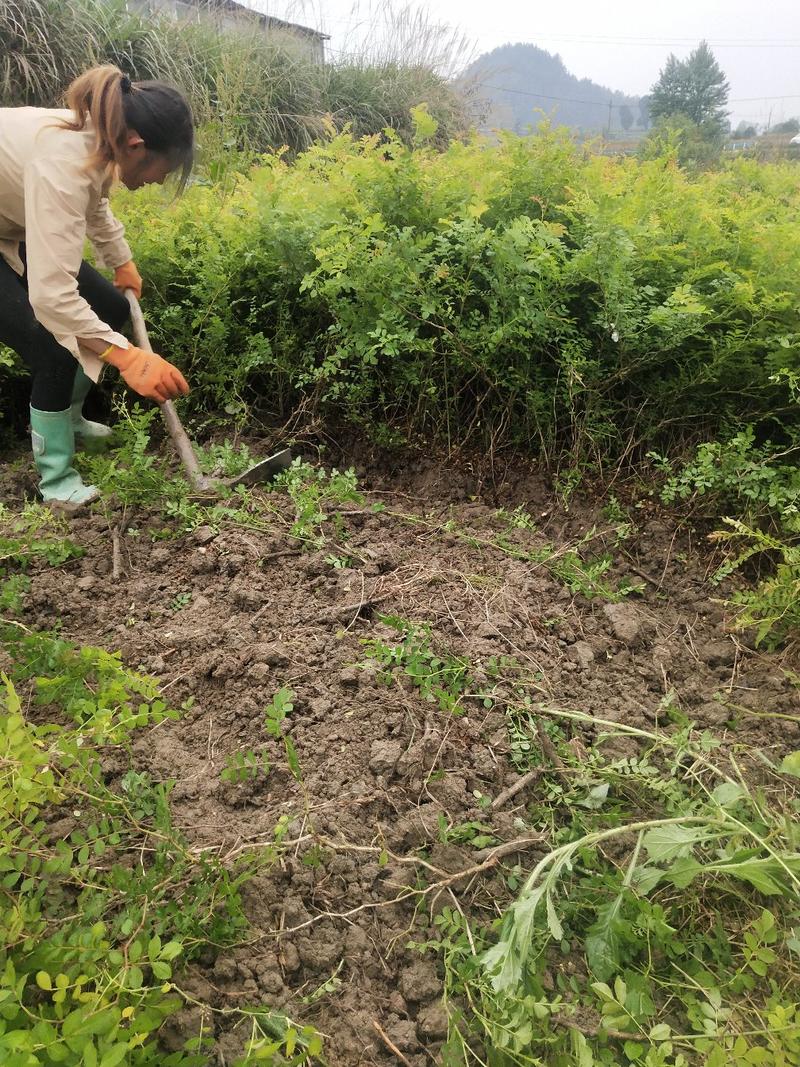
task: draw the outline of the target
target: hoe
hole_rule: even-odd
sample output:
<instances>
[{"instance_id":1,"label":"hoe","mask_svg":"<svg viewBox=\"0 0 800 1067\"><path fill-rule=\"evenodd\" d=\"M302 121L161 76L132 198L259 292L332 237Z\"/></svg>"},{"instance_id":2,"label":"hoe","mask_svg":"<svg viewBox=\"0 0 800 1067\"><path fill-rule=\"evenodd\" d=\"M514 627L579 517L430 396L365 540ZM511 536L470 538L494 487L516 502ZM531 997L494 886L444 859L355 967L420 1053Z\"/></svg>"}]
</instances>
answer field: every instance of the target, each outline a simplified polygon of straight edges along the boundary
<instances>
[{"instance_id":1,"label":"hoe","mask_svg":"<svg viewBox=\"0 0 800 1067\"><path fill-rule=\"evenodd\" d=\"M193 488L200 492L206 492L222 486L253 485L269 481L290 465L292 457L289 449L284 449L255 464L238 476L228 479L214 479L204 475L200 468L193 446L183 427L172 402L168 401L159 405L163 418L177 452ZM143 316L137 298L129 288L125 293L130 305L135 345L144 350L152 352Z\"/></svg>"}]
</instances>

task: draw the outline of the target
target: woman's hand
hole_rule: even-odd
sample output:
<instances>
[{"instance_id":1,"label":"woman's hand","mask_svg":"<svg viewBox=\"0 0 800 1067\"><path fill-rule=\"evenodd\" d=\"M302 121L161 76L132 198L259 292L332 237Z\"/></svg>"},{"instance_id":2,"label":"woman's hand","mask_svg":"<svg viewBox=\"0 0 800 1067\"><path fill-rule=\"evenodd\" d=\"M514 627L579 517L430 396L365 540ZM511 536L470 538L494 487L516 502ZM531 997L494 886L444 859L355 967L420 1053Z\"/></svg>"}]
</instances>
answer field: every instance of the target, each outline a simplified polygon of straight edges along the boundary
<instances>
[{"instance_id":1,"label":"woman's hand","mask_svg":"<svg viewBox=\"0 0 800 1067\"><path fill-rule=\"evenodd\" d=\"M106 362L118 368L124 380L138 394L153 400L160 404L189 392L189 386L179 370L159 355L133 346L126 349L112 346L100 357Z\"/></svg>"},{"instance_id":2,"label":"woman's hand","mask_svg":"<svg viewBox=\"0 0 800 1067\"><path fill-rule=\"evenodd\" d=\"M125 289L131 289L136 296L137 300L141 299L143 282L134 262L131 260L126 263L116 268L114 274L114 286L124 293Z\"/></svg>"}]
</instances>

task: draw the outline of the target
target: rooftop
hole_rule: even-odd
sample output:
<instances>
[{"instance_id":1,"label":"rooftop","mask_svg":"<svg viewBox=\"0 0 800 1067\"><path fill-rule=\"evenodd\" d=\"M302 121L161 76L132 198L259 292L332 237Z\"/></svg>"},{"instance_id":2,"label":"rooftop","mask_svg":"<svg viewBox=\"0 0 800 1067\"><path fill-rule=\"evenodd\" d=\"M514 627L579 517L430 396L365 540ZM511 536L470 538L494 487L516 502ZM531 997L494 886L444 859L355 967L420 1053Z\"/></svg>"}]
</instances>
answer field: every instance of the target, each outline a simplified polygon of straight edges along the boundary
<instances>
[{"instance_id":1,"label":"rooftop","mask_svg":"<svg viewBox=\"0 0 800 1067\"><path fill-rule=\"evenodd\" d=\"M198 6L205 6L211 9L222 9L236 13L242 13L248 16L257 18L263 25L312 38L322 41L330 39L329 35L308 27L265 14L235 0L188 0Z\"/></svg>"}]
</instances>

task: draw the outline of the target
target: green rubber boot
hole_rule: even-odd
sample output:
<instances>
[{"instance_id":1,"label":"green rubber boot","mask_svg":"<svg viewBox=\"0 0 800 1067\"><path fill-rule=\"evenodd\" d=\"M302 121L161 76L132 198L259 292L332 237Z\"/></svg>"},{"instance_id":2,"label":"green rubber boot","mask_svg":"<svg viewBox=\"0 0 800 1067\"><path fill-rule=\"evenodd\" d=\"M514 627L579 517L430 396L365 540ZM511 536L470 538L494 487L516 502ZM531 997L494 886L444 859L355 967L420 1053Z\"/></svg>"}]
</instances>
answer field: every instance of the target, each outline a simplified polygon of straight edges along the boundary
<instances>
[{"instance_id":1,"label":"green rubber boot","mask_svg":"<svg viewBox=\"0 0 800 1067\"><path fill-rule=\"evenodd\" d=\"M68 511L97 499L100 492L93 486L86 486L72 464L74 453L74 433L71 408L58 412L46 412L30 407L30 418L34 459L41 478L39 490L44 501L58 505Z\"/></svg>"},{"instance_id":2,"label":"green rubber boot","mask_svg":"<svg viewBox=\"0 0 800 1067\"><path fill-rule=\"evenodd\" d=\"M82 411L84 402L92 385L91 380L79 365L76 372L73 388L71 407L71 419L76 436L96 442L107 442L113 434L111 427L84 418Z\"/></svg>"}]
</instances>

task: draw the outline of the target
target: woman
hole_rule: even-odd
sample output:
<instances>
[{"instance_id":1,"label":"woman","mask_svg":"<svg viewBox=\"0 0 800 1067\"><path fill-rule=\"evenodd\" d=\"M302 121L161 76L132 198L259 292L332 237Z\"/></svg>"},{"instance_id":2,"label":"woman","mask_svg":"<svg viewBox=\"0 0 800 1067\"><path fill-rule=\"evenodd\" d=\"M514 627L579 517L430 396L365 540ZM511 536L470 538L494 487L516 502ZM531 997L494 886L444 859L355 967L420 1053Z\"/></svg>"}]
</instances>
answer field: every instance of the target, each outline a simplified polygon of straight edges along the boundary
<instances>
[{"instance_id":1,"label":"woman","mask_svg":"<svg viewBox=\"0 0 800 1067\"><path fill-rule=\"evenodd\" d=\"M34 456L43 499L72 507L96 499L98 490L84 484L73 466L75 436L106 437L111 429L83 418L82 405L93 381L98 382L105 363L114 365L134 392L160 403L189 391L181 372L160 356L135 348L119 332L128 318L127 287L140 296L142 285L121 225L112 215L106 195L115 176L130 189L163 182L171 172L180 171L185 183L193 159L193 123L189 106L178 90L159 82L133 83L115 66L98 66L71 84L66 97L69 111L21 107L0 110L0 340L18 353L32 375L30 418ZM86 237L93 243L99 265L114 271L113 285L82 259Z\"/></svg>"}]
</instances>

